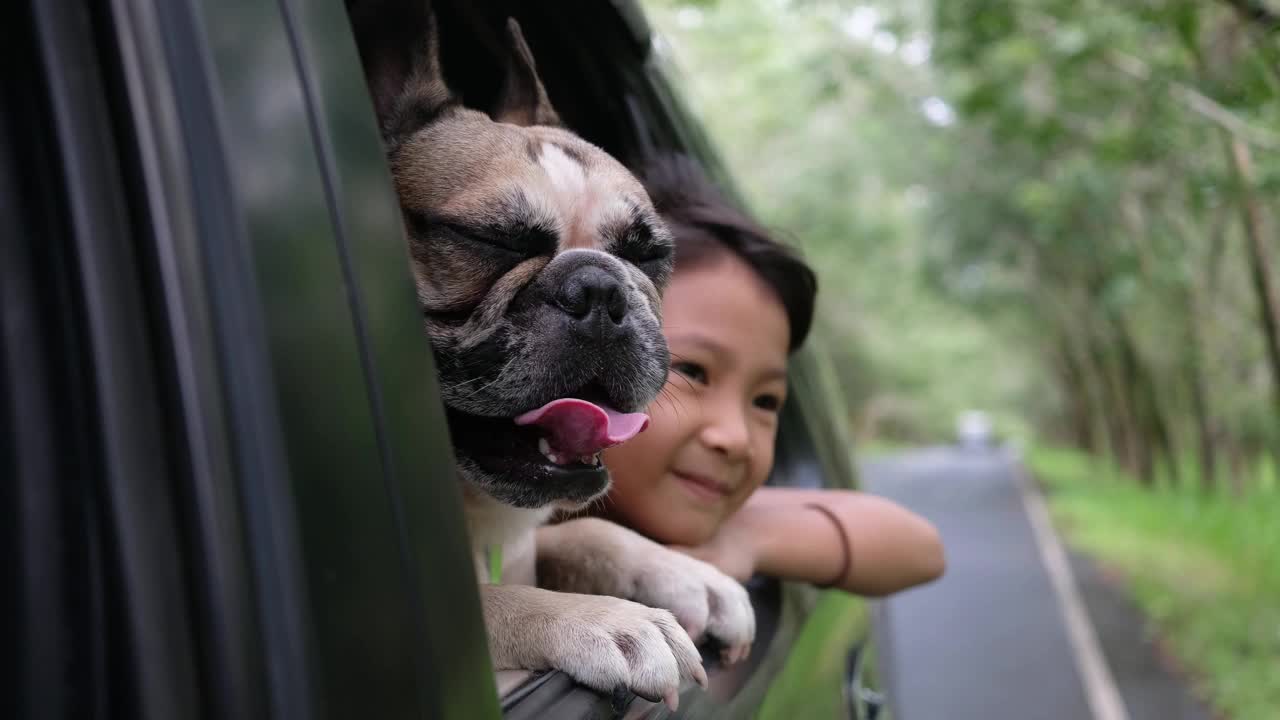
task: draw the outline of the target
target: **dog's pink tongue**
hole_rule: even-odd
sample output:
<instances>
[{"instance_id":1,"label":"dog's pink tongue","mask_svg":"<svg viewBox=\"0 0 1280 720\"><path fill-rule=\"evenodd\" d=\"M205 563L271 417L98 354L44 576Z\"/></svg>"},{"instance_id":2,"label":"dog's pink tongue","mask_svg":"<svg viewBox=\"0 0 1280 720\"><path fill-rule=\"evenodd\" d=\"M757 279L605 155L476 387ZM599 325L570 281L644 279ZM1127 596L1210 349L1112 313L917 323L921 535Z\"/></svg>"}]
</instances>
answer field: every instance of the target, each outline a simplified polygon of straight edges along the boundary
<instances>
[{"instance_id":1,"label":"dog's pink tongue","mask_svg":"<svg viewBox=\"0 0 1280 720\"><path fill-rule=\"evenodd\" d=\"M558 451L576 457L593 455L604 449L624 442L644 430L650 419L646 413L622 413L608 406L602 406L577 398L560 398L515 418L516 425L535 425L548 432L550 445Z\"/></svg>"}]
</instances>

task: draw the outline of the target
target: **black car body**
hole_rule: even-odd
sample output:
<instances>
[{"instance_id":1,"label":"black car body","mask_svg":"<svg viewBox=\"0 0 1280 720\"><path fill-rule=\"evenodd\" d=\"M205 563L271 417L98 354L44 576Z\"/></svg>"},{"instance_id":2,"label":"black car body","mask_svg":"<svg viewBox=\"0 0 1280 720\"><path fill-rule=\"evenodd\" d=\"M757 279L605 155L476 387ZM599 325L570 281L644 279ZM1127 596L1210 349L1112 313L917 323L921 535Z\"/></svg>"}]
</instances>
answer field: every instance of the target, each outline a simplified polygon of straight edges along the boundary
<instances>
[{"instance_id":1,"label":"black car body","mask_svg":"<svg viewBox=\"0 0 1280 720\"><path fill-rule=\"evenodd\" d=\"M629 696L601 697L557 673L543 673L499 699L489 662L448 440L427 342L421 330L396 203L346 12L338 0L102 0L96 3L17 0L1 9L6 42L0 117L0 330L0 465L4 474L6 633L16 661L8 718L185 718L661 716L667 711ZM656 147L685 149L727 180L651 56L649 30L633 4L584 2L515 5L554 103L571 127L627 162ZM767 700L774 713L804 715L819 699L780 685L817 600L814 589L759 579L752 586L762 632L749 667L714 671L711 692L690 689L682 696L681 717L750 715ZM854 478L818 354L802 352L796 359L793 398L782 421L776 484L849 487ZM820 699L870 718L880 700L862 684L873 671L867 633L866 607L856 602L840 633L804 646L847 697ZM496 3L439 3L446 62L473 69L461 84L465 100L481 102L488 89L484 53L507 11Z\"/></svg>"}]
</instances>

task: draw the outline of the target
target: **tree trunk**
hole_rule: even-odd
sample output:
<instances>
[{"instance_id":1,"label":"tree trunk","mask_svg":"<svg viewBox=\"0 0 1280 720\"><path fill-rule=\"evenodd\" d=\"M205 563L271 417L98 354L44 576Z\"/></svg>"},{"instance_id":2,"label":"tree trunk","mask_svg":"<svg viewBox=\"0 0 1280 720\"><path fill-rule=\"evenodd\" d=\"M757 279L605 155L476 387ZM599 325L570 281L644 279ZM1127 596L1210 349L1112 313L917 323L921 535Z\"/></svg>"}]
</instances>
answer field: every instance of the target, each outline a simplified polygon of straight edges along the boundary
<instances>
[{"instance_id":1,"label":"tree trunk","mask_svg":"<svg viewBox=\"0 0 1280 720\"><path fill-rule=\"evenodd\" d=\"M1092 426L1096 415L1091 405L1083 370L1078 364L1065 332L1060 332L1054 360L1068 407L1069 421L1072 444L1077 448L1090 454L1097 454L1099 449L1096 445Z\"/></svg>"},{"instance_id":2,"label":"tree trunk","mask_svg":"<svg viewBox=\"0 0 1280 720\"><path fill-rule=\"evenodd\" d=\"M1112 415L1107 404L1105 370L1093 359L1093 347L1087 313L1075 306L1079 300L1076 288L1061 288L1044 282L1041 295L1042 311L1050 326L1056 329L1060 358L1059 363L1066 379L1063 390L1077 416L1075 420L1078 446L1096 456L1113 455L1111 435Z\"/></svg>"},{"instance_id":3,"label":"tree trunk","mask_svg":"<svg viewBox=\"0 0 1280 720\"><path fill-rule=\"evenodd\" d=\"M1112 379L1107 358L1107 344L1098 326L1099 314L1092 305L1088 284L1081 276L1079 267L1033 251L1024 259L1037 279L1037 291L1033 297L1038 301L1039 314L1049 329L1055 332L1057 344L1061 347L1062 364L1075 376L1063 388L1070 399L1084 409L1087 432L1080 432L1079 443L1101 459L1109 456L1116 467L1126 467L1128 460L1122 395Z\"/></svg>"},{"instance_id":4,"label":"tree trunk","mask_svg":"<svg viewBox=\"0 0 1280 720\"><path fill-rule=\"evenodd\" d=\"M1214 490L1217 463L1207 385L1204 366L1204 345L1200 330L1200 313L1195 288L1188 288L1186 298L1188 346L1185 364L1197 439L1201 489L1208 494Z\"/></svg>"},{"instance_id":5,"label":"tree trunk","mask_svg":"<svg viewBox=\"0 0 1280 720\"><path fill-rule=\"evenodd\" d=\"M1265 33L1270 33L1280 30L1280 15L1270 9L1263 0L1222 0L1235 10L1242 19L1252 24Z\"/></svg>"},{"instance_id":6,"label":"tree trunk","mask_svg":"<svg viewBox=\"0 0 1280 720\"><path fill-rule=\"evenodd\" d=\"M1146 371L1137 354L1137 350L1122 318L1116 317L1112 321L1123 374L1125 390L1129 399L1135 450L1135 470L1141 483L1148 488L1155 484L1155 444L1167 448L1167 438L1163 437L1163 423L1153 411L1152 385Z\"/></svg>"},{"instance_id":7,"label":"tree trunk","mask_svg":"<svg viewBox=\"0 0 1280 720\"><path fill-rule=\"evenodd\" d=\"M1205 263L1203 292L1192 284L1188 297L1189 341L1188 357L1194 420L1195 420L1201 473L1201 486L1206 493L1219 489L1224 464L1221 429L1214 420L1205 363L1207 346L1205 328L1209 319L1205 310L1212 307L1221 282L1221 272L1229 234L1231 207L1224 202L1215 210L1210 226L1208 255Z\"/></svg>"},{"instance_id":8,"label":"tree trunk","mask_svg":"<svg viewBox=\"0 0 1280 720\"><path fill-rule=\"evenodd\" d=\"M1260 320L1264 334L1271 378L1273 417L1275 423L1280 423L1280 308L1271 276L1267 245L1264 236L1264 210L1254 191L1255 180L1251 154L1247 145L1240 138L1230 137L1228 151L1229 161L1241 195L1242 219L1246 237L1251 276L1258 305ZM1280 444L1273 429L1270 444L1273 457L1280 464Z\"/></svg>"},{"instance_id":9,"label":"tree trunk","mask_svg":"<svg viewBox=\"0 0 1280 720\"><path fill-rule=\"evenodd\" d=\"M1106 413L1108 423L1111 449L1116 465L1134 475L1141 476L1143 465L1141 446L1134 408L1131 388L1122 363L1109 339L1096 326L1088 335L1091 356L1105 381L1104 399L1109 407Z\"/></svg>"}]
</instances>

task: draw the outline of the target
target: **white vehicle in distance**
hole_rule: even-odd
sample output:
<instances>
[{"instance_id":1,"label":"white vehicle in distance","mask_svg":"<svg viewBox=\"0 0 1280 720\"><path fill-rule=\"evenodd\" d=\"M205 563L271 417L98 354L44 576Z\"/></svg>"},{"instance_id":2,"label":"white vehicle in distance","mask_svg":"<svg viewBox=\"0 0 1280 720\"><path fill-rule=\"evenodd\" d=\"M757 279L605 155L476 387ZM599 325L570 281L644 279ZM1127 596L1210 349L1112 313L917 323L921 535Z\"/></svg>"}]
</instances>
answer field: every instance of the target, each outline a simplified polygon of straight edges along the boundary
<instances>
[{"instance_id":1,"label":"white vehicle in distance","mask_svg":"<svg viewBox=\"0 0 1280 720\"><path fill-rule=\"evenodd\" d=\"M995 445L995 439L992 425L989 415L985 412L978 410L968 410L959 414L956 424L957 444L963 449L989 449Z\"/></svg>"}]
</instances>

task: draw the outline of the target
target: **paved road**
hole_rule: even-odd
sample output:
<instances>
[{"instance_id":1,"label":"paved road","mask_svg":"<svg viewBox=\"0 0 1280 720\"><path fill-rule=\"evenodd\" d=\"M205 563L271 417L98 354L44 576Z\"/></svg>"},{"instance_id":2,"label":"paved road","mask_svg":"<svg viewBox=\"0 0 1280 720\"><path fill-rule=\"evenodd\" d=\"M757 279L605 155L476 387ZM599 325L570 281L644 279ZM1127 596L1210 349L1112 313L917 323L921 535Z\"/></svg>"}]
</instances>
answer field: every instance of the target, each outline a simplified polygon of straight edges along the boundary
<instances>
[{"instance_id":1,"label":"paved road","mask_svg":"<svg viewBox=\"0 0 1280 720\"><path fill-rule=\"evenodd\" d=\"M880 604L880 638L897 720L1089 720L1093 715L1081 679L1081 666L1064 624L1063 605L1055 591L1025 508L1012 458L1000 452L965 452L950 448L934 448L864 461L861 472L870 490L897 500L927 517L940 529L947 547L948 571L940 582L900 594ZM1072 555L1070 561L1087 623L1099 628L1103 672L1114 677L1119 696L1116 707L1131 720L1208 720L1209 716L1164 668L1144 635L1142 618L1116 587L1106 582L1087 559Z\"/></svg>"}]
</instances>

